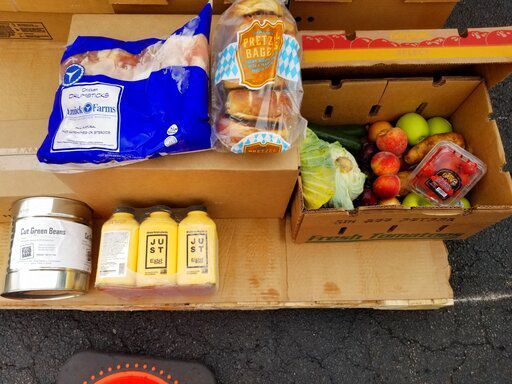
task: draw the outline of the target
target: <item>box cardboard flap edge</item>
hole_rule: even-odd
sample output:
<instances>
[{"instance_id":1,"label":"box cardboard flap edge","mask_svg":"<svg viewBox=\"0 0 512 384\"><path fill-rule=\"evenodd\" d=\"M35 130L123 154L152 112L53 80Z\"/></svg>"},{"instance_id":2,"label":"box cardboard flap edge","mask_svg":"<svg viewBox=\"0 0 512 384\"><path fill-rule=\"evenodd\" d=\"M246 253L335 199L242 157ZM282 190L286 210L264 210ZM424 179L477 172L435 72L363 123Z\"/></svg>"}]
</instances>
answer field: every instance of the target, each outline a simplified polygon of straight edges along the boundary
<instances>
[{"instance_id":1,"label":"box cardboard flap edge","mask_svg":"<svg viewBox=\"0 0 512 384\"><path fill-rule=\"evenodd\" d=\"M457 3L460 1L458 0L400 0L404 3L422 3L420 4L429 3ZM292 0L295 2L303 2L307 3L310 2L317 3L321 2L340 3L357 3L357 0ZM152 1L157 1L155 0L149 0ZM113 1L117 1L119 0L115 0ZM135 1L139 1L141 0L137 0Z\"/></svg>"},{"instance_id":2,"label":"box cardboard flap edge","mask_svg":"<svg viewBox=\"0 0 512 384\"><path fill-rule=\"evenodd\" d=\"M343 31L301 31L300 36L304 54L302 68L306 79L318 77L319 71L314 71L321 68L329 77L362 77L404 75L421 72L434 74L443 73L450 74L452 70L481 75L491 87L505 78L512 72L512 26L489 28L471 28L461 34L455 29L364 31L358 31L353 34L347 34Z\"/></svg>"},{"instance_id":3,"label":"box cardboard flap edge","mask_svg":"<svg viewBox=\"0 0 512 384\"><path fill-rule=\"evenodd\" d=\"M311 29L319 30L326 29L344 29L350 31L365 29L375 30L396 29L442 28L458 1L454 0L291 0L289 7L298 24L300 30Z\"/></svg>"}]
</instances>

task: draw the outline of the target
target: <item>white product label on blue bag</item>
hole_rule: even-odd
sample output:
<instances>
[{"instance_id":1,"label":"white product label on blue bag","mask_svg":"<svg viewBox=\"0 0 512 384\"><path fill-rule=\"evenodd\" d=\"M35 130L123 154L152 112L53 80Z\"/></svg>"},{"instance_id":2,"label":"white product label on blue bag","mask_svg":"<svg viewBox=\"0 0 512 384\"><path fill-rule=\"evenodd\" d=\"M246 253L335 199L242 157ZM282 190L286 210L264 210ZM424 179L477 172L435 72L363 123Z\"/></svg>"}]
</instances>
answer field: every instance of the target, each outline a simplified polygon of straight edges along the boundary
<instances>
[{"instance_id":1,"label":"white product label on blue bag","mask_svg":"<svg viewBox=\"0 0 512 384\"><path fill-rule=\"evenodd\" d=\"M53 141L52 150L57 151L66 150L64 151L87 149L99 149L115 151L119 151L119 136L120 116L119 109L123 86L110 84L96 83L80 83L80 84L63 88L61 99L62 114L63 118Z\"/></svg>"}]
</instances>

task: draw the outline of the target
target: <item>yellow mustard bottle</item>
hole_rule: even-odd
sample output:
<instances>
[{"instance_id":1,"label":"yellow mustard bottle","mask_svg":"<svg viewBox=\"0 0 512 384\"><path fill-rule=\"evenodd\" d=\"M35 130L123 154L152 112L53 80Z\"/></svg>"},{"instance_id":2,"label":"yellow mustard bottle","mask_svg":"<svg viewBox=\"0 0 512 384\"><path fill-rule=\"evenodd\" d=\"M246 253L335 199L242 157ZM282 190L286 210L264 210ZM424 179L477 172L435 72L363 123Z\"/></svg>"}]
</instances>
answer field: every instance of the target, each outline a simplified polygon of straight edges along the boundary
<instances>
[{"instance_id":1,"label":"yellow mustard bottle","mask_svg":"<svg viewBox=\"0 0 512 384\"><path fill-rule=\"evenodd\" d=\"M207 215L206 208L202 206L196 206L191 208L185 219L180 222L178 232L178 269L177 282L179 286L202 285L216 285L217 281L218 238L215 222Z\"/></svg>"},{"instance_id":2,"label":"yellow mustard bottle","mask_svg":"<svg viewBox=\"0 0 512 384\"><path fill-rule=\"evenodd\" d=\"M137 272L137 286L142 287L151 286L172 285L176 285L177 249L178 225L172 218L166 207L155 207L141 224L139 234L139 254Z\"/></svg>"},{"instance_id":3,"label":"yellow mustard bottle","mask_svg":"<svg viewBox=\"0 0 512 384\"><path fill-rule=\"evenodd\" d=\"M135 286L136 278L139 231L139 224L134 215L134 210L129 207L119 207L114 212L110 219L104 223L102 227L97 272L95 286Z\"/></svg>"}]
</instances>

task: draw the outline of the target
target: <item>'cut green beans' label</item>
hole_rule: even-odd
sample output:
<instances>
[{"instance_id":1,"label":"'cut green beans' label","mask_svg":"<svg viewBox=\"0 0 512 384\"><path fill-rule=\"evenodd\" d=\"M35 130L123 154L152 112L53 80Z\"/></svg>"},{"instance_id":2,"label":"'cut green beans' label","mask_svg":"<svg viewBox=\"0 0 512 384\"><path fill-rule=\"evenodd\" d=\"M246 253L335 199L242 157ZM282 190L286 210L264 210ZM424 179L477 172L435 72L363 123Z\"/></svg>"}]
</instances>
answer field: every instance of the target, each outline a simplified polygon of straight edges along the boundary
<instances>
[{"instance_id":1,"label":"'cut green beans' label","mask_svg":"<svg viewBox=\"0 0 512 384\"><path fill-rule=\"evenodd\" d=\"M12 243L9 268L13 270L55 268L66 268L80 270L91 273L91 250L92 230L86 225L70 221L53 218L35 217L21 218L16 221Z\"/></svg>"}]
</instances>

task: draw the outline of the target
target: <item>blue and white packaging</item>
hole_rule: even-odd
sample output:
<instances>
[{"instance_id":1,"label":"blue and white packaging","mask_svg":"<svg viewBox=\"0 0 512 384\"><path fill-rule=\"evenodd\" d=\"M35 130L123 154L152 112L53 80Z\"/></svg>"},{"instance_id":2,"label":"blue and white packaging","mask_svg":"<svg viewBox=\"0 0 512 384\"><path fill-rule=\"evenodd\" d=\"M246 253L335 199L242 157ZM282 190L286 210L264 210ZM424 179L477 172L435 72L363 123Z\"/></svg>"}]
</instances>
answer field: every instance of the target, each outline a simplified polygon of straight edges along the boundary
<instances>
[{"instance_id":1,"label":"blue and white packaging","mask_svg":"<svg viewBox=\"0 0 512 384\"><path fill-rule=\"evenodd\" d=\"M212 13L212 8L209 2L198 15L166 39L149 38L144 40L127 42L104 37L79 36L66 50L61 61L61 82L56 94L47 135L37 154L40 162L49 165L51 170L69 172L115 166L169 154L205 150L210 148L211 130L209 120L209 41Z\"/></svg>"}]
</instances>

